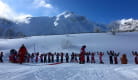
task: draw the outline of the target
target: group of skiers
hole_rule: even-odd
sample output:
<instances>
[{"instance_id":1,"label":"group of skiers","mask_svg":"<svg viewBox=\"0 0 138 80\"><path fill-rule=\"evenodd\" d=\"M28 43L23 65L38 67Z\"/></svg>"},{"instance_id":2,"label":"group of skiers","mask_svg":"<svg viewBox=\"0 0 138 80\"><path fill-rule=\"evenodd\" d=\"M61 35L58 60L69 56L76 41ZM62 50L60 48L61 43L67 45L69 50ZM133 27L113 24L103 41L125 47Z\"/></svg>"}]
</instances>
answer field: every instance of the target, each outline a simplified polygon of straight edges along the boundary
<instances>
[{"instance_id":1,"label":"group of skiers","mask_svg":"<svg viewBox=\"0 0 138 80\"><path fill-rule=\"evenodd\" d=\"M23 45L22 45L18 52L14 49L10 50L10 52L9 61L14 63L18 63L22 64L23 62L27 62L25 61L26 59L27 54L28 56L28 52L25 46Z\"/></svg>"},{"instance_id":2,"label":"group of skiers","mask_svg":"<svg viewBox=\"0 0 138 80\"><path fill-rule=\"evenodd\" d=\"M19 63L21 64L25 62L29 63L30 62L35 63L33 62L38 63L38 62L45 63L64 63L62 62L70 63L68 62L73 63L78 63L82 64L87 63L96 63L95 56L98 55L99 57L99 62L100 64L104 64L103 57L105 55L104 52L86 52L85 50L86 46L84 44L84 47L83 45L79 54L72 52L72 53L70 56L69 53L62 53L64 52L58 53L51 53L51 52L40 54L39 52L35 53L29 54L25 46L23 45L22 45L18 52L14 49L11 49L10 52L9 61L13 63ZM110 64L118 64L118 58L120 54L121 53L117 53L113 51L107 51L107 53L109 56L109 60ZM124 53L120 59L121 60L121 64L127 64L128 62L127 55L125 54ZM134 56L134 60L137 65L138 63L138 52L136 51L132 51L132 55ZM0 62L3 62L3 52L1 52L0 55Z\"/></svg>"}]
</instances>

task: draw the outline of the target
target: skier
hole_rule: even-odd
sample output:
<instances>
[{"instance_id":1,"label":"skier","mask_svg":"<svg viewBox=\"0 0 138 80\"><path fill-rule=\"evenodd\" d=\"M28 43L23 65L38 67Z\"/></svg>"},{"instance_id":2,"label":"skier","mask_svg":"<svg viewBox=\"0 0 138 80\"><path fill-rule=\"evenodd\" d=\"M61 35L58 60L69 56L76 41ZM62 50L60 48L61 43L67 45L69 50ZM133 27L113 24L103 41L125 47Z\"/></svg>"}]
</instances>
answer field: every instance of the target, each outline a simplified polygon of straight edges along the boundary
<instances>
[{"instance_id":1,"label":"skier","mask_svg":"<svg viewBox=\"0 0 138 80\"><path fill-rule=\"evenodd\" d=\"M38 59L39 53L38 51L36 54L35 62L38 63Z\"/></svg>"},{"instance_id":2,"label":"skier","mask_svg":"<svg viewBox=\"0 0 138 80\"><path fill-rule=\"evenodd\" d=\"M77 54L74 54L74 58L76 63L78 63Z\"/></svg>"},{"instance_id":3,"label":"skier","mask_svg":"<svg viewBox=\"0 0 138 80\"><path fill-rule=\"evenodd\" d=\"M43 54L41 54L40 57L40 62L43 63Z\"/></svg>"},{"instance_id":4,"label":"skier","mask_svg":"<svg viewBox=\"0 0 138 80\"><path fill-rule=\"evenodd\" d=\"M31 61L33 64L34 60L34 56L35 58L34 53L32 53L31 56Z\"/></svg>"},{"instance_id":5,"label":"skier","mask_svg":"<svg viewBox=\"0 0 138 80\"><path fill-rule=\"evenodd\" d=\"M127 64L128 63L127 56L126 54L123 54L121 58L121 64Z\"/></svg>"},{"instance_id":6,"label":"skier","mask_svg":"<svg viewBox=\"0 0 138 80\"><path fill-rule=\"evenodd\" d=\"M54 54L51 54L51 62L54 63Z\"/></svg>"},{"instance_id":7,"label":"skier","mask_svg":"<svg viewBox=\"0 0 138 80\"><path fill-rule=\"evenodd\" d=\"M57 53L56 56L56 62L59 62L59 53Z\"/></svg>"},{"instance_id":8,"label":"skier","mask_svg":"<svg viewBox=\"0 0 138 80\"><path fill-rule=\"evenodd\" d=\"M69 63L69 56L67 52L65 56L66 60L66 63Z\"/></svg>"},{"instance_id":9,"label":"skier","mask_svg":"<svg viewBox=\"0 0 138 80\"><path fill-rule=\"evenodd\" d=\"M90 57L89 59L90 53L89 51L86 55L87 57L87 63L90 63Z\"/></svg>"},{"instance_id":10,"label":"skier","mask_svg":"<svg viewBox=\"0 0 138 80\"><path fill-rule=\"evenodd\" d=\"M107 50L107 55L108 53L109 57L110 64L113 64L113 59L114 51L113 51L108 52Z\"/></svg>"},{"instance_id":11,"label":"skier","mask_svg":"<svg viewBox=\"0 0 138 80\"><path fill-rule=\"evenodd\" d=\"M44 63L47 63L47 54L44 54Z\"/></svg>"},{"instance_id":12,"label":"skier","mask_svg":"<svg viewBox=\"0 0 138 80\"><path fill-rule=\"evenodd\" d=\"M95 54L94 51L91 55L91 63L95 63L95 56L94 58Z\"/></svg>"},{"instance_id":13,"label":"skier","mask_svg":"<svg viewBox=\"0 0 138 80\"><path fill-rule=\"evenodd\" d=\"M1 52L0 55L0 62L3 62L3 52Z\"/></svg>"},{"instance_id":14,"label":"skier","mask_svg":"<svg viewBox=\"0 0 138 80\"><path fill-rule=\"evenodd\" d=\"M24 43L19 50L18 52L19 58L19 62L21 65L24 61L25 63L25 57L27 54L28 53L26 47L25 48Z\"/></svg>"},{"instance_id":15,"label":"skier","mask_svg":"<svg viewBox=\"0 0 138 80\"><path fill-rule=\"evenodd\" d=\"M27 55L27 63L31 62L30 61L30 57L31 57L29 53Z\"/></svg>"},{"instance_id":16,"label":"skier","mask_svg":"<svg viewBox=\"0 0 138 80\"><path fill-rule=\"evenodd\" d=\"M61 53L61 63L63 63L63 59L64 53Z\"/></svg>"},{"instance_id":17,"label":"skier","mask_svg":"<svg viewBox=\"0 0 138 80\"><path fill-rule=\"evenodd\" d=\"M136 51L134 51L136 52L132 51L132 55L136 57L134 57L135 64L138 64L138 52Z\"/></svg>"},{"instance_id":18,"label":"skier","mask_svg":"<svg viewBox=\"0 0 138 80\"><path fill-rule=\"evenodd\" d=\"M69 62L74 62L75 60L75 58L74 60L75 56L74 52L72 52L71 57L71 61Z\"/></svg>"},{"instance_id":19,"label":"skier","mask_svg":"<svg viewBox=\"0 0 138 80\"><path fill-rule=\"evenodd\" d=\"M104 64L103 60L102 59L102 58L104 54L105 53L101 52L99 53L98 51L99 59L101 64Z\"/></svg>"},{"instance_id":20,"label":"skier","mask_svg":"<svg viewBox=\"0 0 138 80\"><path fill-rule=\"evenodd\" d=\"M48 55L48 63L52 62L51 61L51 52L49 52Z\"/></svg>"},{"instance_id":21,"label":"skier","mask_svg":"<svg viewBox=\"0 0 138 80\"><path fill-rule=\"evenodd\" d=\"M120 53L114 53L114 64L118 64L118 58L116 57L118 57Z\"/></svg>"},{"instance_id":22,"label":"skier","mask_svg":"<svg viewBox=\"0 0 138 80\"><path fill-rule=\"evenodd\" d=\"M80 56L80 64L84 64L85 62L85 54L86 52L85 51L86 45L83 45L81 49Z\"/></svg>"},{"instance_id":23,"label":"skier","mask_svg":"<svg viewBox=\"0 0 138 80\"><path fill-rule=\"evenodd\" d=\"M9 61L13 63L16 63L17 61L17 51L15 49L11 49L10 52Z\"/></svg>"}]
</instances>

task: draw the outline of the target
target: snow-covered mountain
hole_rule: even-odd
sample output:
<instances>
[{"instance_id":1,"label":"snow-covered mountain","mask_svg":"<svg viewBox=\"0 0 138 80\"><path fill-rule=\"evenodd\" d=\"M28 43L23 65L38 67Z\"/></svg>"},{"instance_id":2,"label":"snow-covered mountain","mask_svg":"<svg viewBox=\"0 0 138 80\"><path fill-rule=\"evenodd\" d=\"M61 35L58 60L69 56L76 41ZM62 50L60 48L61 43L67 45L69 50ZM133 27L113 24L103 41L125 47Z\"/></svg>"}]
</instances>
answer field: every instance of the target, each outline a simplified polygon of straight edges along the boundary
<instances>
[{"instance_id":1,"label":"snow-covered mountain","mask_svg":"<svg viewBox=\"0 0 138 80\"><path fill-rule=\"evenodd\" d=\"M106 26L102 24L98 24L94 22L92 22L85 17L83 16L78 15L72 12L70 12L66 11L56 16L50 17L46 16L40 17L26 17L30 19L27 20L30 20L28 24L26 23L17 23L6 25L7 26L11 29L15 31L16 32L21 32L26 35L28 36L33 35L43 35L60 34L65 34L76 33L93 32L99 31L104 32L102 31L107 31L107 27ZM0 25L2 24L0 21Z\"/></svg>"},{"instance_id":2,"label":"snow-covered mountain","mask_svg":"<svg viewBox=\"0 0 138 80\"><path fill-rule=\"evenodd\" d=\"M80 33L97 32L105 32L110 30L106 24L102 24L93 22L87 19L86 17L78 15L72 12L66 11L56 16L50 17L46 16L40 17L27 17L27 20L29 20L29 23L18 23L4 19L0 19L0 31L3 33L0 33L0 37L3 36L13 36L16 37L17 35L17 33L19 33L21 34L17 36L25 36L23 35L30 36L47 35L64 34ZM116 30L123 31L133 31L138 30L138 20L130 19L123 19L121 20L115 21L119 25L115 25L115 27L119 28ZM12 32L12 35L11 34Z\"/></svg>"},{"instance_id":3,"label":"snow-covered mountain","mask_svg":"<svg viewBox=\"0 0 138 80\"><path fill-rule=\"evenodd\" d=\"M132 19L133 18L129 19L124 19L117 21L119 25L119 31L137 31L138 29L138 20Z\"/></svg>"},{"instance_id":4,"label":"snow-covered mountain","mask_svg":"<svg viewBox=\"0 0 138 80\"><path fill-rule=\"evenodd\" d=\"M76 15L75 13L71 12L64 12L56 16L52 17L32 17L30 18L30 22L29 24L21 23L23 24L19 24L14 28L17 30L22 32L27 35L42 35L57 34L63 34L78 33L88 32L92 32L96 29L98 28L99 29L102 31L103 31L107 30L106 26L103 25L99 26L99 24L89 21L88 19L83 16Z\"/></svg>"}]
</instances>

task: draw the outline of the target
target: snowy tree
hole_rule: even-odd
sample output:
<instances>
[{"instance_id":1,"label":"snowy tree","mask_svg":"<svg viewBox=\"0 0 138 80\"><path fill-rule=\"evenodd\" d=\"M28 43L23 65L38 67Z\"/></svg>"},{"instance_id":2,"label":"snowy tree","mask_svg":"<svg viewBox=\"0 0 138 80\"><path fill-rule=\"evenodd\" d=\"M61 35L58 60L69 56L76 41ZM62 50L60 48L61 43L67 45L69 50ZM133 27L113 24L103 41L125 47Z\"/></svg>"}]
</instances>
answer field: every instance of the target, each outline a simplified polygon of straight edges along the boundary
<instances>
[{"instance_id":1,"label":"snowy tree","mask_svg":"<svg viewBox=\"0 0 138 80\"><path fill-rule=\"evenodd\" d=\"M17 32L15 36L18 38L21 38L27 36L21 32Z\"/></svg>"},{"instance_id":2,"label":"snowy tree","mask_svg":"<svg viewBox=\"0 0 138 80\"><path fill-rule=\"evenodd\" d=\"M5 31L3 27L0 27L0 37L2 37L4 32Z\"/></svg>"},{"instance_id":3,"label":"snowy tree","mask_svg":"<svg viewBox=\"0 0 138 80\"><path fill-rule=\"evenodd\" d=\"M5 32L5 37L7 38L11 38L15 37L15 33L14 30L10 29L6 29L8 30Z\"/></svg>"},{"instance_id":4,"label":"snowy tree","mask_svg":"<svg viewBox=\"0 0 138 80\"><path fill-rule=\"evenodd\" d=\"M102 30L98 27L95 27L93 31L93 32L100 33L101 31Z\"/></svg>"},{"instance_id":5,"label":"snowy tree","mask_svg":"<svg viewBox=\"0 0 138 80\"><path fill-rule=\"evenodd\" d=\"M112 34L115 35L117 34L115 33L119 31L119 23L120 22L116 21L114 22L113 22L108 25L111 30Z\"/></svg>"},{"instance_id":6,"label":"snowy tree","mask_svg":"<svg viewBox=\"0 0 138 80\"><path fill-rule=\"evenodd\" d=\"M72 45L71 41L67 40L63 40L61 43L62 50L63 49L67 49L72 47Z\"/></svg>"}]
</instances>

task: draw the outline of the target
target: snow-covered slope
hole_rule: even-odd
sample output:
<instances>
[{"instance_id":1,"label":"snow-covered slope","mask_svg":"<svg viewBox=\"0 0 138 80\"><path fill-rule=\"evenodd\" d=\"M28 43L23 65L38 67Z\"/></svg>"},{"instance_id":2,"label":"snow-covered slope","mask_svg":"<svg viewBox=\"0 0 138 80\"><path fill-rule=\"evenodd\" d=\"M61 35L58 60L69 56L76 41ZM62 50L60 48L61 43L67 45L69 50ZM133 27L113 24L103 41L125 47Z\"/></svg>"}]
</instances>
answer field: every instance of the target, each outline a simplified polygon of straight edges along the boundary
<instances>
[{"instance_id":1,"label":"snow-covered slope","mask_svg":"<svg viewBox=\"0 0 138 80\"><path fill-rule=\"evenodd\" d=\"M138 72L138 68L136 64L134 64L134 58L131 53L132 49L133 50L137 51L138 49L137 40L138 42L138 32L128 32L126 33L119 33L115 36L111 35L111 33L97 33L77 34L60 35L46 36L35 36L17 39L0 39L0 51L4 51L4 63L0 63L0 80L138 80L138 75L137 77ZM128 54L127 55L129 64L124 65L120 64L120 60L118 64L109 64L108 56L106 54L103 56L103 60L106 64L99 64L99 60L97 55L95 56L96 62L96 64L92 64L88 63L84 64L72 63L64 63L56 65L48 65L44 63L23 63L22 65L9 63L5 60L9 54L9 50L13 48L17 49L18 50L21 45L21 44L25 44L29 52L34 52L34 45L35 47L35 52L37 52L37 51L42 53L51 51L52 52L67 52L71 53L72 51L75 52L79 53L80 51L81 46L85 44L87 47L86 51L101 51L105 52L108 50L115 50L115 52L119 52Z\"/></svg>"},{"instance_id":2,"label":"snow-covered slope","mask_svg":"<svg viewBox=\"0 0 138 80\"><path fill-rule=\"evenodd\" d=\"M50 52L67 52L72 53L70 52L75 52L79 53L82 45L87 45L87 51L95 51L93 52L101 51L106 52L108 50L115 50L116 52L125 53L129 55L130 55L131 59L129 60L133 60L133 55L132 57L131 52L132 50L137 51L138 49L137 40L138 42L138 32L133 32L129 33L130 32L126 33L119 33L115 36L114 36L110 33L96 33L78 34L74 34L62 35L44 36L36 36L23 38L17 39L0 39L0 50L3 51L4 51L5 55L8 55L10 50L11 49L16 48L14 49L18 50L22 44L25 44L27 48L30 53L35 52L41 52L39 53ZM107 58L109 57L104 57ZM35 51L34 50L35 47Z\"/></svg>"},{"instance_id":3,"label":"snow-covered slope","mask_svg":"<svg viewBox=\"0 0 138 80\"><path fill-rule=\"evenodd\" d=\"M76 63L78 64L75 64L71 63L65 64L54 65L38 64L23 64L21 65L17 64L4 63L0 64L0 79L3 80L138 80L138 75L137 77L138 72L138 68L137 65L115 65L97 64L84 64L84 65Z\"/></svg>"}]
</instances>

